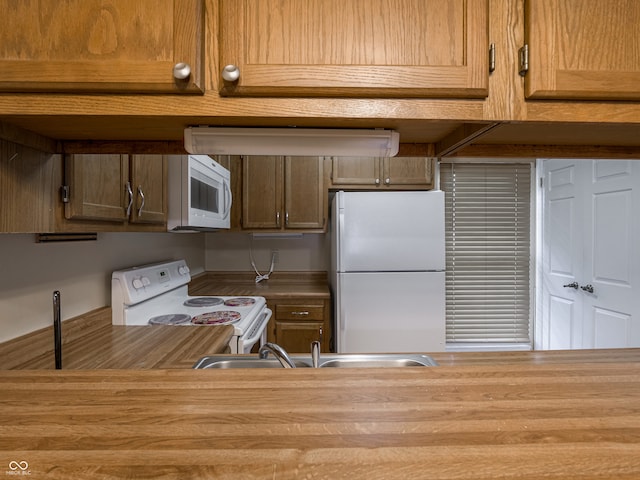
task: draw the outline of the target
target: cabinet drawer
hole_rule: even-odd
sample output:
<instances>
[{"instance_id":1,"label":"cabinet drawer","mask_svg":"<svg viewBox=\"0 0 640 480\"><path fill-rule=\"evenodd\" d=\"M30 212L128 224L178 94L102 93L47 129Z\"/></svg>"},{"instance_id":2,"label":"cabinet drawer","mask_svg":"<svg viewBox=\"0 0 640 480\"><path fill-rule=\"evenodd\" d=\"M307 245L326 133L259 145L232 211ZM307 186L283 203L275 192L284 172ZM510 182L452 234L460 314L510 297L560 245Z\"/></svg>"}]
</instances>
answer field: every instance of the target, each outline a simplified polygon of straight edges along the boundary
<instances>
[{"instance_id":1,"label":"cabinet drawer","mask_svg":"<svg viewBox=\"0 0 640 480\"><path fill-rule=\"evenodd\" d=\"M324 320L324 305L304 305L276 305L276 320L296 320L300 321L307 320Z\"/></svg>"}]
</instances>

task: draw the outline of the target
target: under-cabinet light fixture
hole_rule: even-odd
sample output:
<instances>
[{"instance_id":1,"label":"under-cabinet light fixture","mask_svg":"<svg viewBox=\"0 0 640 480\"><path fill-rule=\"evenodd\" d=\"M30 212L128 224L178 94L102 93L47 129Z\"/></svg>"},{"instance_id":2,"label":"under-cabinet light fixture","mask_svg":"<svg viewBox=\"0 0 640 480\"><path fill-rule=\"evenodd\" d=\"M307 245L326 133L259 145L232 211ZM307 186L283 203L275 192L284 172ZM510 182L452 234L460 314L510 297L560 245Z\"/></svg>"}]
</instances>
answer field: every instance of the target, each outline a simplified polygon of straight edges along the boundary
<instances>
[{"instance_id":1,"label":"under-cabinet light fixture","mask_svg":"<svg viewBox=\"0 0 640 480\"><path fill-rule=\"evenodd\" d=\"M392 157L398 153L399 145L399 133L393 130L381 129L353 129L263 128L221 127L187 127L184 132L185 148L188 153L195 154L260 155L313 156L359 156Z\"/></svg>"}]
</instances>

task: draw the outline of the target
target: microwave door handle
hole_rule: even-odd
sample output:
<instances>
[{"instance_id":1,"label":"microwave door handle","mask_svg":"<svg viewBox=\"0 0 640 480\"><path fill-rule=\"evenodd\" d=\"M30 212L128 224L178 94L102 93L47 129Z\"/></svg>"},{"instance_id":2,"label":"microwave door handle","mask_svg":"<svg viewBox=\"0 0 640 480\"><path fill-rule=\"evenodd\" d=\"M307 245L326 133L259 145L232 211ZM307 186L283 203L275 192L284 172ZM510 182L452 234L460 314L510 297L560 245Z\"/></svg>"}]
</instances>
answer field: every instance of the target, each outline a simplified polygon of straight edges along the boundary
<instances>
[{"instance_id":1,"label":"microwave door handle","mask_svg":"<svg viewBox=\"0 0 640 480\"><path fill-rule=\"evenodd\" d=\"M228 193L228 201L226 210L224 214L224 218L226 219L229 215L231 210L233 198L232 197L232 192L229 186L228 182L224 181L223 184L224 185L225 199L226 200Z\"/></svg>"}]
</instances>

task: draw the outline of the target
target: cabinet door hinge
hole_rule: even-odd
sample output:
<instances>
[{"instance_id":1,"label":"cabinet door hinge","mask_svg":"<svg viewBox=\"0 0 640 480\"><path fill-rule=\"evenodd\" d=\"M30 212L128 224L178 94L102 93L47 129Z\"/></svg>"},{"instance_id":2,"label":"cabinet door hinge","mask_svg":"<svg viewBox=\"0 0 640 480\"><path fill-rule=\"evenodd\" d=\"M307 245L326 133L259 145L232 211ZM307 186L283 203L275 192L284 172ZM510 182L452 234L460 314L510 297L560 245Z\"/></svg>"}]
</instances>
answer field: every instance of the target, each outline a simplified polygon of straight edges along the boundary
<instances>
[{"instance_id":1,"label":"cabinet door hinge","mask_svg":"<svg viewBox=\"0 0 640 480\"><path fill-rule=\"evenodd\" d=\"M525 76L528 71L529 67L529 58L528 45L526 44L518 50L519 56L519 76Z\"/></svg>"},{"instance_id":2,"label":"cabinet door hinge","mask_svg":"<svg viewBox=\"0 0 640 480\"><path fill-rule=\"evenodd\" d=\"M70 188L68 185L62 185L60 189L62 203L69 203L70 199Z\"/></svg>"},{"instance_id":3,"label":"cabinet door hinge","mask_svg":"<svg viewBox=\"0 0 640 480\"><path fill-rule=\"evenodd\" d=\"M495 43L491 43L489 47L489 73L493 73L495 71L496 65L496 61L495 54L496 54L495 47Z\"/></svg>"}]
</instances>

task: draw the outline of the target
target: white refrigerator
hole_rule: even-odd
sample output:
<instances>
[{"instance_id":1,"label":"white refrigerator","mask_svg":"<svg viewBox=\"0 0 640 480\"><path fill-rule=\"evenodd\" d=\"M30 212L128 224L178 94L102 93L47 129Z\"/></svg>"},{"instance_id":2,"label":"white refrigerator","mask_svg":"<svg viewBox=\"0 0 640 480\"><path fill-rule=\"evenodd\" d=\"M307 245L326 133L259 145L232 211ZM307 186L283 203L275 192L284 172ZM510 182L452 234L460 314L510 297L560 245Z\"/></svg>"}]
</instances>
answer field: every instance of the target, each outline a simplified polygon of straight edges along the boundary
<instances>
[{"instance_id":1,"label":"white refrigerator","mask_svg":"<svg viewBox=\"0 0 640 480\"><path fill-rule=\"evenodd\" d=\"M340 353L407 352L426 352L445 351L445 249L444 226L444 191L345 192L340 191L335 194L332 204L331 233L331 283L334 302L334 337L336 350Z\"/></svg>"}]
</instances>

